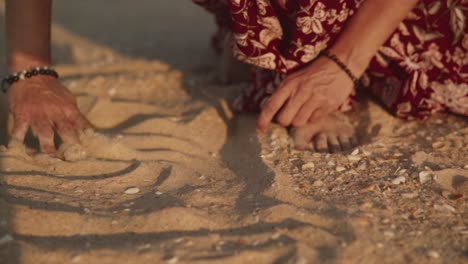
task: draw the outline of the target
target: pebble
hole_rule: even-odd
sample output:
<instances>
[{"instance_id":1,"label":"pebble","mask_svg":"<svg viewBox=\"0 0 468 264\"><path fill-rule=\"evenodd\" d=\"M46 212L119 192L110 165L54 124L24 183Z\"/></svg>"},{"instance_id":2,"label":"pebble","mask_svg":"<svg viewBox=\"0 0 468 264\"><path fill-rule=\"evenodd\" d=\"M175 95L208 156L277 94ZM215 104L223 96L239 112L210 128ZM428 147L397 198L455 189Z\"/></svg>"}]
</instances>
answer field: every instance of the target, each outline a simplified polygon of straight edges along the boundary
<instances>
[{"instance_id":1,"label":"pebble","mask_svg":"<svg viewBox=\"0 0 468 264\"><path fill-rule=\"evenodd\" d=\"M435 149L439 149L444 147L445 145L445 143L444 142L437 141L436 143L435 141L432 145L433 148Z\"/></svg>"},{"instance_id":2,"label":"pebble","mask_svg":"<svg viewBox=\"0 0 468 264\"><path fill-rule=\"evenodd\" d=\"M390 182L395 185L399 185L404 183L406 182L406 178L404 176L400 176L395 178Z\"/></svg>"},{"instance_id":3,"label":"pebble","mask_svg":"<svg viewBox=\"0 0 468 264\"><path fill-rule=\"evenodd\" d=\"M439 205L435 204L434 206L434 210L435 209L440 212L451 213L455 213L456 211L457 210L453 207L447 204L443 205Z\"/></svg>"},{"instance_id":4,"label":"pebble","mask_svg":"<svg viewBox=\"0 0 468 264\"><path fill-rule=\"evenodd\" d=\"M382 234L386 237L391 238L395 236L395 233L391 231L386 231Z\"/></svg>"},{"instance_id":5,"label":"pebble","mask_svg":"<svg viewBox=\"0 0 468 264\"><path fill-rule=\"evenodd\" d=\"M349 161L357 162L361 160L362 158L359 156L354 155L350 155L347 157Z\"/></svg>"},{"instance_id":6,"label":"pebble","mask_svg":"<svg viewBox=\"0 0 468 264\"><path fill-rule=\"evenodd\" d=\"M71 260L72 263L77 263L81 261L82 257L81 255L78 255L74 256Z\"/></svg>"},{"instance_id":7,"label":"pebble","mask_svg":"<svg viewBox=\"0 0 468 264\"><path fill-rule=\"evenodd\" d=\"M308 263L306 259L305 258L301 256L297 256L294 262L294 264L306 264Z\"/></svg>"},{"instance_id":8,"label":"pebble","mask_svg":"<svg viewBox=\"0 0 468 264\"><path fill-rule=\"evenodd\" d=\"M128 194L136 194L140 192L140 189L136 187L133 187L129 188L123 193Z\"/></svg>"},{"instance_id":9,"label":"pebble","mask_svg":"<svg viewBox=\"0 0 468 264\"><path fill-rule=\"evenodd\" d=\"M11 235L7 234L0 238L0 245L6 244L13 241L14 239Z\"/></svg>"},{"instance_id":10,"label":"pebble","mask_svg":"<svg viewBox=\"0 0 468 264\"><path fill-rule=\"evenodd\" d=\"M314 182L313 185L315 187L320 187L324 185L323 181L319 180L318 180Z\"/></svg>"},{"instance_id":11,"label":"pebble","mask_svg":"<svg viewBox=\"0 0 468 264\"><path fill-rule=\"evenodd\" d=\"M273 240L277 240L281 235L281 234L277 232L273 234L270 238Z\"/></svg>"},{"instance_id":12,"label":"pebble","mask_svg":"<svg viewBox=\"0 0 468 264\"><path fill-rule=\"evenodd\" d=\"M117 89L114 87L108 90L108 95L111 97L115 96L117 92Z\"/></svg>"},{"instance_id":13,"label":"pebble","mask_svg":"<svg viewBox=\"0 0 468 264\"><path fill-rule=\"evenodd\" d=\"M357 168L359 170L366 170L367 168L367 162L360 162Z\"/></svg>"},{"instance_id":14,"label":"pebble","mask_svg":"<svg viewBox=\"0 0 468 264\"><path fill-rule=\"evenodd\" d=\"M168 258L167 263L170 264L174 264L178 262L179 261L178 257L173 257L169 259Z\"/></svg>"},{"instance_id":15,"label":"pebble","mask_svg":"<svg viewBox=\"0 0 468 264\"><path fill-rule=\"evenodd\" d=\"M156 190L155 195L159 196L163 195L163 192L157 191Z\"/></svg>"},{"instance_id":16,"label":"pebble","mask_svg":"<svg viewBox=\"0 0 468 264\"><path fill-rule=\"evenodd\" d=\"M357 148L350 154L354 156L359 154L360 152L359 148Z\"/></svg>"},{"instance_id":17,"label":"pebble","mask_svg":"<svg viewBox=\"0 0 468 264\"><path fill-rule=\"evenodd\" d=\"M432 172L428 171L421 171L419 174L419 180L421 184L424 184L432 180Z\"/></svg>"},{"instance_id":18,"label":"pebble","mask_svg":"<svg viewBox=\"0 0 468 264\"><path fill-rule=\"evenodd\" d=\"M307 170L315 168L315 164L313 162L309 162L302 165L302 170Z\"/></svg>"},{"instance_id":19,"label":"pebble","mask_svg":"<svg viewBox=\"0 0 468 264\"><path fill-rule=\"evenodd\" d=\"M433 258L437 258L436 259L440 257L440 254L436 251L432 250L427 253L429 257Z\"/></svg>"},{"instance_id":20,"label":"pebble","mask_svg":"<svg viewBox=\"0 0 468 264\"><path fill-rule=\"evenodd\" d=\"M338 166L336 169L337 172L341 172L346 171L346 168L341 166Z\"/></svg>"},{"instance_id":21,"label":"pebble","mask_svg":"<svg viewBox=\"0 0 468 264\"><path fill-rule=\"evenodd\" d=\"M415 198L419 196L417 192L414 192L410 193L404 193L400 195L404 198L411 199Z\"/></svg>"}]
</instances>

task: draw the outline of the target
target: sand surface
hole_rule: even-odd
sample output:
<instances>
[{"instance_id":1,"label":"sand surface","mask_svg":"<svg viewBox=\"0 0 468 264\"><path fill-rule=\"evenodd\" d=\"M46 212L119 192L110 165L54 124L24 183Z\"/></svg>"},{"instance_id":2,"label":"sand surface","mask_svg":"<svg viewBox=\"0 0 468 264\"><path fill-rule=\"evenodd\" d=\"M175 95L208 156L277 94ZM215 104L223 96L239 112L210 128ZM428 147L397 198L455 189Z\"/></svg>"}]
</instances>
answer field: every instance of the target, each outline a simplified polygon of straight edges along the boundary
<instances>
[{"instance_id":1,"label":"sand surface","mask_svg":"<svg viewBox=\"0 0 468 264\"><path fill-rule=\"evenodd\" d=\"M53 39L56 62L66 84L77 96L81 109L98 129L96 134L88 133L82 137L86 159L73 162L54 159L32 153L20 146L0 147L0 263L292 263L466 263L468 259L468 149L468 121L460 117L440 115L426 122L405 123L390 116L376 104L364 98L352 117L363 143L359 149L339 154L325 154L294 151L284 129L275 126L266 134L256 135L254 116L233 114L228 103L245 84L223 86L218 84L216 59L209 49L209 37L214 28L210 17L189 1L82 1L56 0ZM70 157L81 154L70 149Z\"/></svg>"}]
</instances>

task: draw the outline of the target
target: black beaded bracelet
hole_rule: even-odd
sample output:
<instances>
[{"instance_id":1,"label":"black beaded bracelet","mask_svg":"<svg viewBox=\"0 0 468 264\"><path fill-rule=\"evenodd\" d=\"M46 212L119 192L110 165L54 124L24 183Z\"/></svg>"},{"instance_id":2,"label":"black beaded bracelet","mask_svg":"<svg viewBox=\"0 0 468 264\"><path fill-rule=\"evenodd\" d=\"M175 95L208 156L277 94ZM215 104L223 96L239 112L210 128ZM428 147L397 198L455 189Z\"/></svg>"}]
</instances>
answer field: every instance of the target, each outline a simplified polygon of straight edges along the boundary
<instances>
[{"instance_id":1,"label":"black beaded bracelet","mask_svg":"<svg viewBox=\"0 0 468 264\"><path fill-rule=\"evenodd\" d=\"M7 91L9 86L19 81L39 75L47 75L52 76L56 78L60 78L58 74L55 70L50 67L44 66L46 67L37 67L26 70L20 71L9 75L4 78L1 83L1 89L5 94Z\"/></svg>"},{"instance_id":2,"label":"black beaded bracelet","mask_svg":"<svg viewBox=\"0 0 468 264\"><path fill-rule=\"evenodd\" d=\"M351 79L356 87L360 85L360 81L351 71L337 56L331 53L327 50L324 50L319 54L331 60L337 64Z\"/></svg>"}]
</instances>

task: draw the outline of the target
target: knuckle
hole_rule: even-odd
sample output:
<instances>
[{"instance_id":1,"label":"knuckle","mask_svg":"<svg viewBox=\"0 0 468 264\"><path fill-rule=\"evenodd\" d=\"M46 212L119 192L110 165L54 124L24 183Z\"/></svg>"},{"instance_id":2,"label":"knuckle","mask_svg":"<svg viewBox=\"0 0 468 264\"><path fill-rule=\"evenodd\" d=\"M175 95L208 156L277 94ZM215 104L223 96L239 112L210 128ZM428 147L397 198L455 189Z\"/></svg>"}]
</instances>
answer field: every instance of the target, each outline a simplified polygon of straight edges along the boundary
<instances>
[{"instance_id":1,"label":"knuckle","mask_svg":"<svg viewBox=\"0 0 468 264\"><path fill-rule=\"evenodd\" d=\"M277 119L277 121L281 126L285 127L290 125L290 121L289 118L284 115L279 115Z\"/></svg>"},{"instance_id":2,"label":"knuckle","mask_svg":"<svg viewBox=\"0 0 468 264\"><path fill-rule=\"evenodd\" d=\"M297 117L292 121L292 125L296 127L300 127L306 125L306 120L303 116L299 116Z\"/></svg>"}]
</instances>

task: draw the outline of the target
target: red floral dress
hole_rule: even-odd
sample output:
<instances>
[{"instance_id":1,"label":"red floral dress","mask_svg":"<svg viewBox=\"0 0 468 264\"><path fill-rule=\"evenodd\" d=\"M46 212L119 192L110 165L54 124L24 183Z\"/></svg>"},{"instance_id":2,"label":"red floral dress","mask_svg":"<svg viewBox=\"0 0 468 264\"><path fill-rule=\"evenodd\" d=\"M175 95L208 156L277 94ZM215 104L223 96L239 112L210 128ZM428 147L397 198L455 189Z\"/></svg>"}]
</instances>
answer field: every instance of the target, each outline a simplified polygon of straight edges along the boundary
<instances>
[{"instance_id":1,"label":"red floral dress","mask_svg":"<svg viewBox=\"0 0 468 264\"><path fill-rule=\"evenodd\" d=\"M405 119L423 118L437 111L446 110L463 115L468 115L468 73L467 69L468 55L468 37L465 18L468 10L468 0L423 0L417 5L389 38L372 60L362 79L363 84L392 112L398 116ZM263 103L274 91L285 75L300 68L317 57L320 52L333 44L348 20L356 13L363 0L338 0L332 1L312 0L192 0L215 14L219 29L214 38L215 48L220 49L220 40L229 33L233 35L234 42L232 46L234 54L239 60L255 65L252 82L248 89L234 102L234 109L241 111L259 111ZM350 104L346 101L341 110L346 110Z\"/></svg>"}]
</instances>

